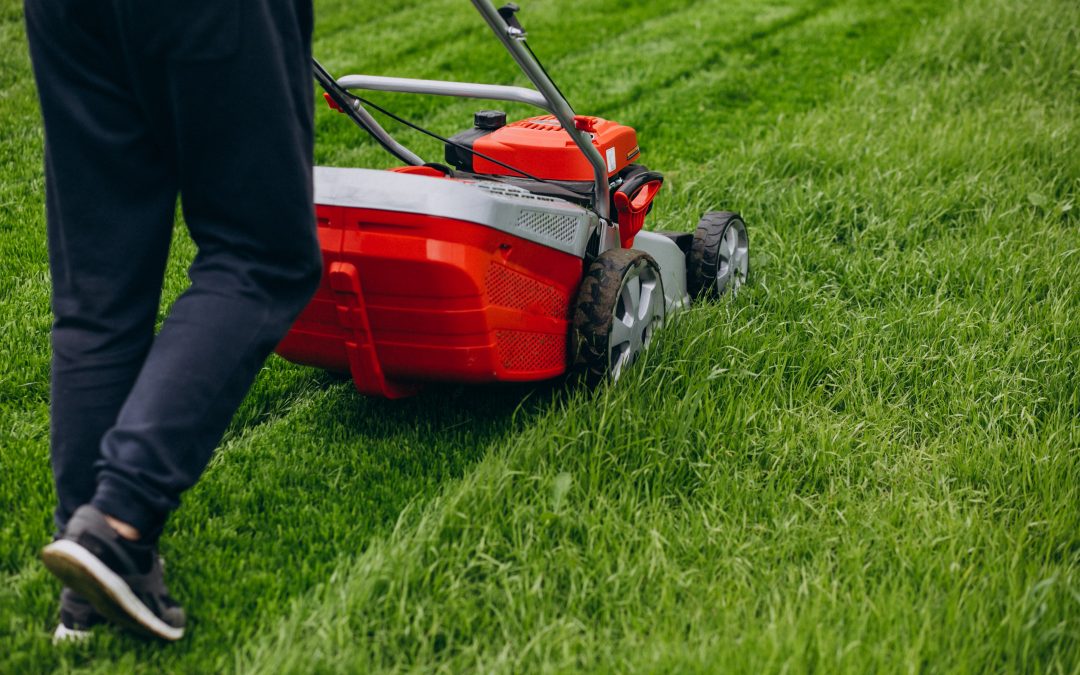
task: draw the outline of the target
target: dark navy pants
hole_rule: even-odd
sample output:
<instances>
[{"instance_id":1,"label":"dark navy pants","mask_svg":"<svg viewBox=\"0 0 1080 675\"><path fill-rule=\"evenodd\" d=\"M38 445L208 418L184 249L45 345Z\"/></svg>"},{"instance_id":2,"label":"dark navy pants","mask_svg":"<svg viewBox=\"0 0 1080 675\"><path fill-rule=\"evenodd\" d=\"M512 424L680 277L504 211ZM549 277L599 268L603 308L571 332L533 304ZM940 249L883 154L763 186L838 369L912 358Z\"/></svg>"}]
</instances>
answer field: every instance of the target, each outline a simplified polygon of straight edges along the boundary
<instances>
[{"instance_id":1,"label":"dark navy pants","mask_svg":"<svg viewBox=\"0 0 1080 675\"><path fill-rule=\"evenodd\" d=\"M44 119L47 220L52 285L51 459L58 496L57 524L62 530L73 509L88 502L155 538L184 491L195 483L261 366L316 288L321 269L312 204L313 95L310 60L311 0L26 0L24 7L31 54ZM154 333L178 196L186 225L199 251L189 270L190 286L174 304L159 333Z\"/></svg>"}]
</instances>

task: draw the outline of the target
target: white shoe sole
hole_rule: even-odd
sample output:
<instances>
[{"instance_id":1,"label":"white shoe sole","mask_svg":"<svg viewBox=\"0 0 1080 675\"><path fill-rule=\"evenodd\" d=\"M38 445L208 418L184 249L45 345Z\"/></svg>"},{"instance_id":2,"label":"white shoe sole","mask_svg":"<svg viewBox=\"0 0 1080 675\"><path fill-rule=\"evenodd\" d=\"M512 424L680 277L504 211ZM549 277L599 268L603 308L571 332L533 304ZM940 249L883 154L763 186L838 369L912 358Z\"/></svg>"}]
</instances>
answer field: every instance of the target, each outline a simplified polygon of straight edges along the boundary
<instances>
[{"instance_id":1,"label":"white shoe sole","mask_svg":"<svg viewBox=\"0 0 1080 675\"><path fill-rule=\"evenodd\" d=\"M184 629L171 626L160 619L138 598L124 580L84 547L71 540L58 540L45 547L42 552L42 559L47 568L67 585L86 597L97 610L113 621L141 634L169 641L179 640L183 635Z\"/></svg>"},{"instance_id":2,"label":"white shoe sole","mask_svg":"<svg viewBox=\"0 0 1080 675\"><path fill-rule=\"evenodd\" d=\"M64 623L60 623L54 632L52 640L54 645L79 643L93 636L91 631L65 627Z\"/></svg>"}]
</instances>

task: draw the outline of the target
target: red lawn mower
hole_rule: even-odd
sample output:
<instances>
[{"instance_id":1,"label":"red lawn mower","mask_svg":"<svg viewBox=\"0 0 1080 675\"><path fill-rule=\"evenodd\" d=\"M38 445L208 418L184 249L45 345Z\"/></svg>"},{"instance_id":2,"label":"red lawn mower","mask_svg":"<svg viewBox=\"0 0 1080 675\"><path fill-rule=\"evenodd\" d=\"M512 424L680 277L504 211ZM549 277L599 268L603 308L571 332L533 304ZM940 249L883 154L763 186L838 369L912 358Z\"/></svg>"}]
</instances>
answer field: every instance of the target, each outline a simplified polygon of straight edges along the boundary
<instances>
[{"instance_id":1,"label":"red lawn mower","mask_svg":"<svg viewBox=\"0 0 1080 675\"><path fill-rule=\"evenodd\" d=\"M360 393L395 398L414 394L424 381L480 382L545 380L573 371L592 382L618 378L646 346L667 315L697 298L737 291L749 271L746 225L736 212L707 212L694 233L645 231L642 226L665 179L637 162L640 152L634 129L602 118L575 114L527 44L514 3L498 9L488 0L471 1L535 88L358 75L334 79L316 61L315 74L331 107L348 116L406 166L390 170L316 167L314 177L318 233L325 263L320 289L276 350L290 361L351 375ZM387 91L526 103L549 113L508 123L503 111L477 111L472 128L445 139L405 120L358 95L356 91ZM369 107L445 143L445 163L427 163L384 131Z\"/></svg>"}]
</instances>

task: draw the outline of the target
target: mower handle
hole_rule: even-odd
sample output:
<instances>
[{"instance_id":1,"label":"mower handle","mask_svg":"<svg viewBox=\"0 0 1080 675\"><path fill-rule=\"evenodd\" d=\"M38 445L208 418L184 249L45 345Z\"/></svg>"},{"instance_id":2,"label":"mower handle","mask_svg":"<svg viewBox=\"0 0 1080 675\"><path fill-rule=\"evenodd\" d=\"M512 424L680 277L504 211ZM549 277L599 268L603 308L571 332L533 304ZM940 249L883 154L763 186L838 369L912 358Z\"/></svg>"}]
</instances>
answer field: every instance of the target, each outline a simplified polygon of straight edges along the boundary
<instances>
[{"instance_id":1,"label":"mower handle","mask_svg":"<svg viewBox=\"0 0 1080 675\"><path fill-rule=\"evenodd\" d=\"M514 15L519 8L511 2L499 11L490 0L472 0L473 4L487 22L494 33L549 105L544 107L554 115L590 163L594 173L594 209L604 221L610 221L610 184L606 162L586 132L577 129L574 121L575 113L558 88L525 44L525 32ZM617 233L601 232L601 251L618 244Z\"/></svg>"},{"instance_id":2,"label":"mower handle","mask_svg":"<svg viewBox=\"0 0 1080 675\"><path fill-rule=\"evenodd\" d=\"M619 246L618 227L611 219L611 189L607 163L593 143L590 134L577 128L574 111L536 58L525 44L526 33L514 15L518 8L511 3L497 10L490 0L470 0L524 73L535 86L535 90L524 87L363 75L349 75L336 80L328 90L333 98L338 99L331 90L336 87L342 90L359 89L486 99L523 103L542 109L554 115L590 164L594 172L593 207L601 219L600 251ZM393 154L411 164L419 164L419 158L394 140L360 105L349 106L351 116Z\"/></svg>"},{"instance_id":3,"label":"mower handle","mask_svg":"<svg viewBox=\"0 0 1080 675\"><path fill-rule=\"evenodd\" d=\"M345 89L338 84L317 59L312 58L313 73L316 80L324 90L324 95L331 107L347 115L373 137L385 149L400 160L412 166L424 165L424 161L418 156L393 138L358 101L353 101Z\"/></svg>"},{"instance_id":4,"label":"mower handle","mask_svg":"<svg viewBox=\"0 0 1080 675\"><path fill-rule=\"evenodd\" d=\"M385 91L401 93L436 95L465 98L474 98L522 103L552 112L552 108L548 101L538 92L524 87L406 78L362 75L348 75L337 80L338 85L346 89L361 89L371 91Z\"/></svg>"}]
</instances>

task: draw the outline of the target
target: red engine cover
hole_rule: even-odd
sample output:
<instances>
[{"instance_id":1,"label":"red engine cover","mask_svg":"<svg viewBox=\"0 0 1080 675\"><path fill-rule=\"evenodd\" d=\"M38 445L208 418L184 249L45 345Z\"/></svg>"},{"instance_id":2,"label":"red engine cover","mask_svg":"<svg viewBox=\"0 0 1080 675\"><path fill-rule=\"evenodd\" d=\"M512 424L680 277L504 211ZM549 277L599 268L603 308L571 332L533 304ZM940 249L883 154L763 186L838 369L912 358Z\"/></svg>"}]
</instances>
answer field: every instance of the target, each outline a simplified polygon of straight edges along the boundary
<instances>
[{"instance_id":1,"label":"red engine cover","mask_svg":"<svg viewBox=\"0 0 1080 675\"><path fill-rule=\"evenodd\" d=\"M475 151L520 168L540 178L574 181L592 181L594 177L591 165L555 117L549 115L530 118L511 123L477 139L473 147ZM610 177L635 160L640 153L635 130L630 127L597 117L577 116L578 127L590 133L594 144L605 159ZM478 155L472 160L475 173L499 175L519 175L510 170L488 161Z\"/></svg>"}]
</instances>

